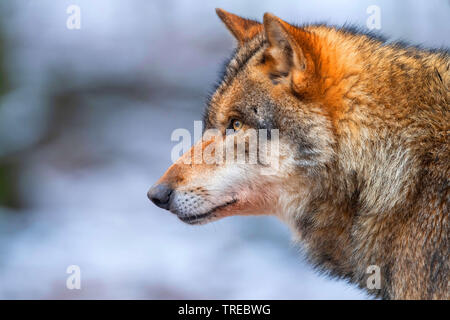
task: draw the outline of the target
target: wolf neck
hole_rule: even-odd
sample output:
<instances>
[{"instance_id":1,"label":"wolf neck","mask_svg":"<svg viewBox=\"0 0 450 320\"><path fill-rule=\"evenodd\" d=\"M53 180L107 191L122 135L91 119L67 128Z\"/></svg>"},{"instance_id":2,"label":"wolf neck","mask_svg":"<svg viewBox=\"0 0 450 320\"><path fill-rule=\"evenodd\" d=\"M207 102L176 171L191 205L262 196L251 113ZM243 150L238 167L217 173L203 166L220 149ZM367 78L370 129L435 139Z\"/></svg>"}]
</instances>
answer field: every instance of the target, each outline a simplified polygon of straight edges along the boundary
<instances>
[{"instance_id":1,"label":"wolf neck","mask_svg":"<svg viewBox=\"0 0 450 320\"><path fill-rule=\"evenodd\" d=\"M384 172L382 167L365 165L357 170L346 168L338 164L323 176L321 181L309 195L309 201L304 205L295 222L296 233L301 243L306 249L308 258L319 270L340 278L345 278L365 289L367 276L366 271L369 266L375 265L381 268L383 283L383 290L369 292L379 297L389 297L390 290L389 276L395 261L385 253L391 251L396 231L391 228L396 219L403 217L410 206L407 199L412 199L413 187L409 187L406 181L413 173L398 168L399 162L394 161ZM398 179L392 183L392 175L397 175ZM395 172L395 168L400 171Z\"/></svg>"},{"instance_id":2,"label":"wolf neck","mask_svg":"<svg viewBox=\"0 0 450 320\"><path fill-rule=\"evenodd\" d=\"M418 198L429 199L427 195L438 189L423 189L423 179L433 180L425 174L424 161L437 161L433 165L440 168L441 173L449 169L446 161L441 159L445 152L445 135L448 128L448 94L449 76L444 67L449 65L447 60L434 57L435 66L428 66L426 60L420 61L420 52L413 58L409 52L391 61L387 60L391 53L389 47L370 54L378 56L372 59L368 52L363 74L350 72L348 76L341 77L339 81L350 81L344 86L332 85L346 89L336 95L340 98L333 101L324 101L336 130L337 140L337 160L327 168L320 179L313 179L310 184L315 184L315 189L308 194L309 200L302 207L293 224L311 262L324 272L340 277L344 277L365 288L367 276L366 271L369 266L376 265L381 268L383 282L381 290L370 292L380 297L392 297L399 293L393 293L391 278L393 272L408 276L399 261L421 260L435 248L419 249L420 240L413 233L423 234L423 224L442 224L442 213L438 210L422 211L417 206ZM406 232L411 232L408 245L403 243L401 237L407 238ZM431 204L436 208L443 207L443 199ZM417 81L429 85L425 88L416 88ZM374 60L385 61L386 65L377 67ZM448 184L448 177L441 177L441 185ZM432 172L434 181L440 172ZM411 253L415 246L417 253ZM398 250L394 255L394 245Z\"/></svg>"}]
</instances>

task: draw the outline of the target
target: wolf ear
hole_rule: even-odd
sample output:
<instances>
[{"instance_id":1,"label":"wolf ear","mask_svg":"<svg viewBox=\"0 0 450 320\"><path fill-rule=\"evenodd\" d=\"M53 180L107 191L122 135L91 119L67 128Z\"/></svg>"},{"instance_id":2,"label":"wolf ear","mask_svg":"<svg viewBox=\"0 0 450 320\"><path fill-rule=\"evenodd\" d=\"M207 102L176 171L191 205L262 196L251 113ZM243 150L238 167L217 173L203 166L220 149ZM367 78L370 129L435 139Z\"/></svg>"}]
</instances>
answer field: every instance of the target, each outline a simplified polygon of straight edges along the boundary
<instances>
[{"instance_id":1,"label":"wolf ear","mask_svg":"<svg viewBox=\"0 0 450 320\"><path fill-rule=\"evenodd\" d=\"M228 12L217 7L216 12L219 17L223 22L232 34L238 41L239 45L241 45L250 40L259 33L263 31L263 27L261 23L253 20L243 18Z\"/></svg>"},{"instance_id":2,"label":"wolf ear","mask_svg":"<svg viewBox=\"0 0 450 320\"><path fill-rule=\"evenodd\" d=\"M266 36L269 46L265 53L265 58L270 64L271 77L274 79L280 79L291 75L293 89L300 91L307 86L307 81L314 75L315 69L311 44L311 34L304 30L293 26L287 23L275 16L269 13L264 13L264 27Z\"/></svg>"}]
</instances>

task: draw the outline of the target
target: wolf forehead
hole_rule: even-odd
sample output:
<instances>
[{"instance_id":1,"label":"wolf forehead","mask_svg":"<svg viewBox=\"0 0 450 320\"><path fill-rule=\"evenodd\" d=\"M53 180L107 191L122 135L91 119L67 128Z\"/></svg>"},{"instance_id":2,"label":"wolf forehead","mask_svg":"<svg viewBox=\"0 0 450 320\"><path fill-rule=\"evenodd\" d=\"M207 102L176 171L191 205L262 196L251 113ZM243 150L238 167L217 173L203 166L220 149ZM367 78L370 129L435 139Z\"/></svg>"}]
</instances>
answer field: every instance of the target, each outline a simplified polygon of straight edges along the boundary
<instances>
[{"instance_id":1,"label":"wolf forehead","mask_svg":"<svg viewBox=\"0 0 450 320\"><path fill-rule=\"evenodd\" d=\"M256 36L244 44L235 49L229 58L225 61L219 75L219 79L215 85L207 100L203 116L204 129L218 128L229 125L229 121L233 119L238 119L242 121L250 127L258 130L263 129L267 129L270 139L270 130L277 129L281 132L287 133L290 121L286 121L286 113L283 107L283 103L278 99L273 99L269 93L270 88L255 87L245 88L249 83L246 81L249 65L262 63L264 50L268 48L268 43L263 33ZM221 100L227 91L232 91L233 87L244 88L249 90L242 90L241 95L229 94L231 98L227 105L223 105ZM223 124L218 117L219 114L226 115L226 120ZM294 113L289 116L293 117Z\"/></svg>"},{"instance_id":2,"label":"wolf forehead","mask_svg":"<svg viewBox=\"0 0 450 320\"><path fill-rule=\"evenodd\" d=\"M248 65L250 60L257 54L261 54L267 46L267 41L262 33L243 45L236 48L228 59L224 63L222 69L219 74L219 79L216 83L207 100L203 119L206 129L212 128L217 125L217 112L219 109L218 101L222 95L226 92L241 73L245 70ZM274 124L269 122L274 116L276 103L267 97L261 100L261 96L253 92L248 92L245 97L245 101L234 101L231 107L235 113L234 115L244 121L248 124L258 129L270 129L274 127Z\"/></svg>"}]
</instances>

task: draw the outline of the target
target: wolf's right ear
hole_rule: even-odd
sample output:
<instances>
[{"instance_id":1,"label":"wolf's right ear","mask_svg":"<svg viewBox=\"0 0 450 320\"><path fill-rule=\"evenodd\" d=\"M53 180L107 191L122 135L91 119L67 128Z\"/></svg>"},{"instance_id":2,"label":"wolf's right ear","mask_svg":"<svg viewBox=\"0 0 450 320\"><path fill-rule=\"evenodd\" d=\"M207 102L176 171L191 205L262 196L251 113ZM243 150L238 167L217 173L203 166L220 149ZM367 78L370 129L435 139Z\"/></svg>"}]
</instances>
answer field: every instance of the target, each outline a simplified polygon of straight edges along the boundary
<instances>
[{"instance_id":1,"label":"wolf's right ear","mask_svg":"<svg viewBox=\"0 0 450 320\"><path fill-rule=\"evenodd\" d=\"M269 44L265 54L266 63L269 67L272 78L283 79L290 79L292 82L292 88L299 93L303 92L307 87L311 92L316 71L315 54L312 49L311 34L304 30L291 25L270 13L264 14L264 27L267 40Z\"/></svg>"},{"instance_id":2,"label":"wolf's right ear","mask_svg":"<svg viewBox=\"0 0 450 320\"><path fill-rule=\"evenodd\" d=\"M241 45L250 40L259 33L263 31L263 25L256 21L248 19L243 18L219 8L217 8L216 13L226 26L227 28L238 41L238 44Z\"/></svg>"}]
</instances>

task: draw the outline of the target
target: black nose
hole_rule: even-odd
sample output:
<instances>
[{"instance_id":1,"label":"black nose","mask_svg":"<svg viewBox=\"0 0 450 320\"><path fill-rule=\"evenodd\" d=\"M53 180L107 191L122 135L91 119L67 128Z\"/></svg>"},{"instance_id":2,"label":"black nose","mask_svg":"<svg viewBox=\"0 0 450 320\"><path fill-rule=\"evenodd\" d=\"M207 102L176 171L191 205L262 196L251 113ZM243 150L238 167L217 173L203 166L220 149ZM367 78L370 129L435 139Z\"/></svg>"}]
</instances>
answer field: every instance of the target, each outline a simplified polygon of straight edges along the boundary
<instances>
[{"instance_id":1,"label":"black nose","mask_svg":"<svg viewBox=\"0 0 450 320\"><path fill-rule=\"evenodd\" d=\"M168 185L164 184L158 184L151 187L152 188L148 191L147 195L150 200L156 205L164 209L169 209L170 203L170 197L173 191Z\"/></svg>"}]
</instances>

